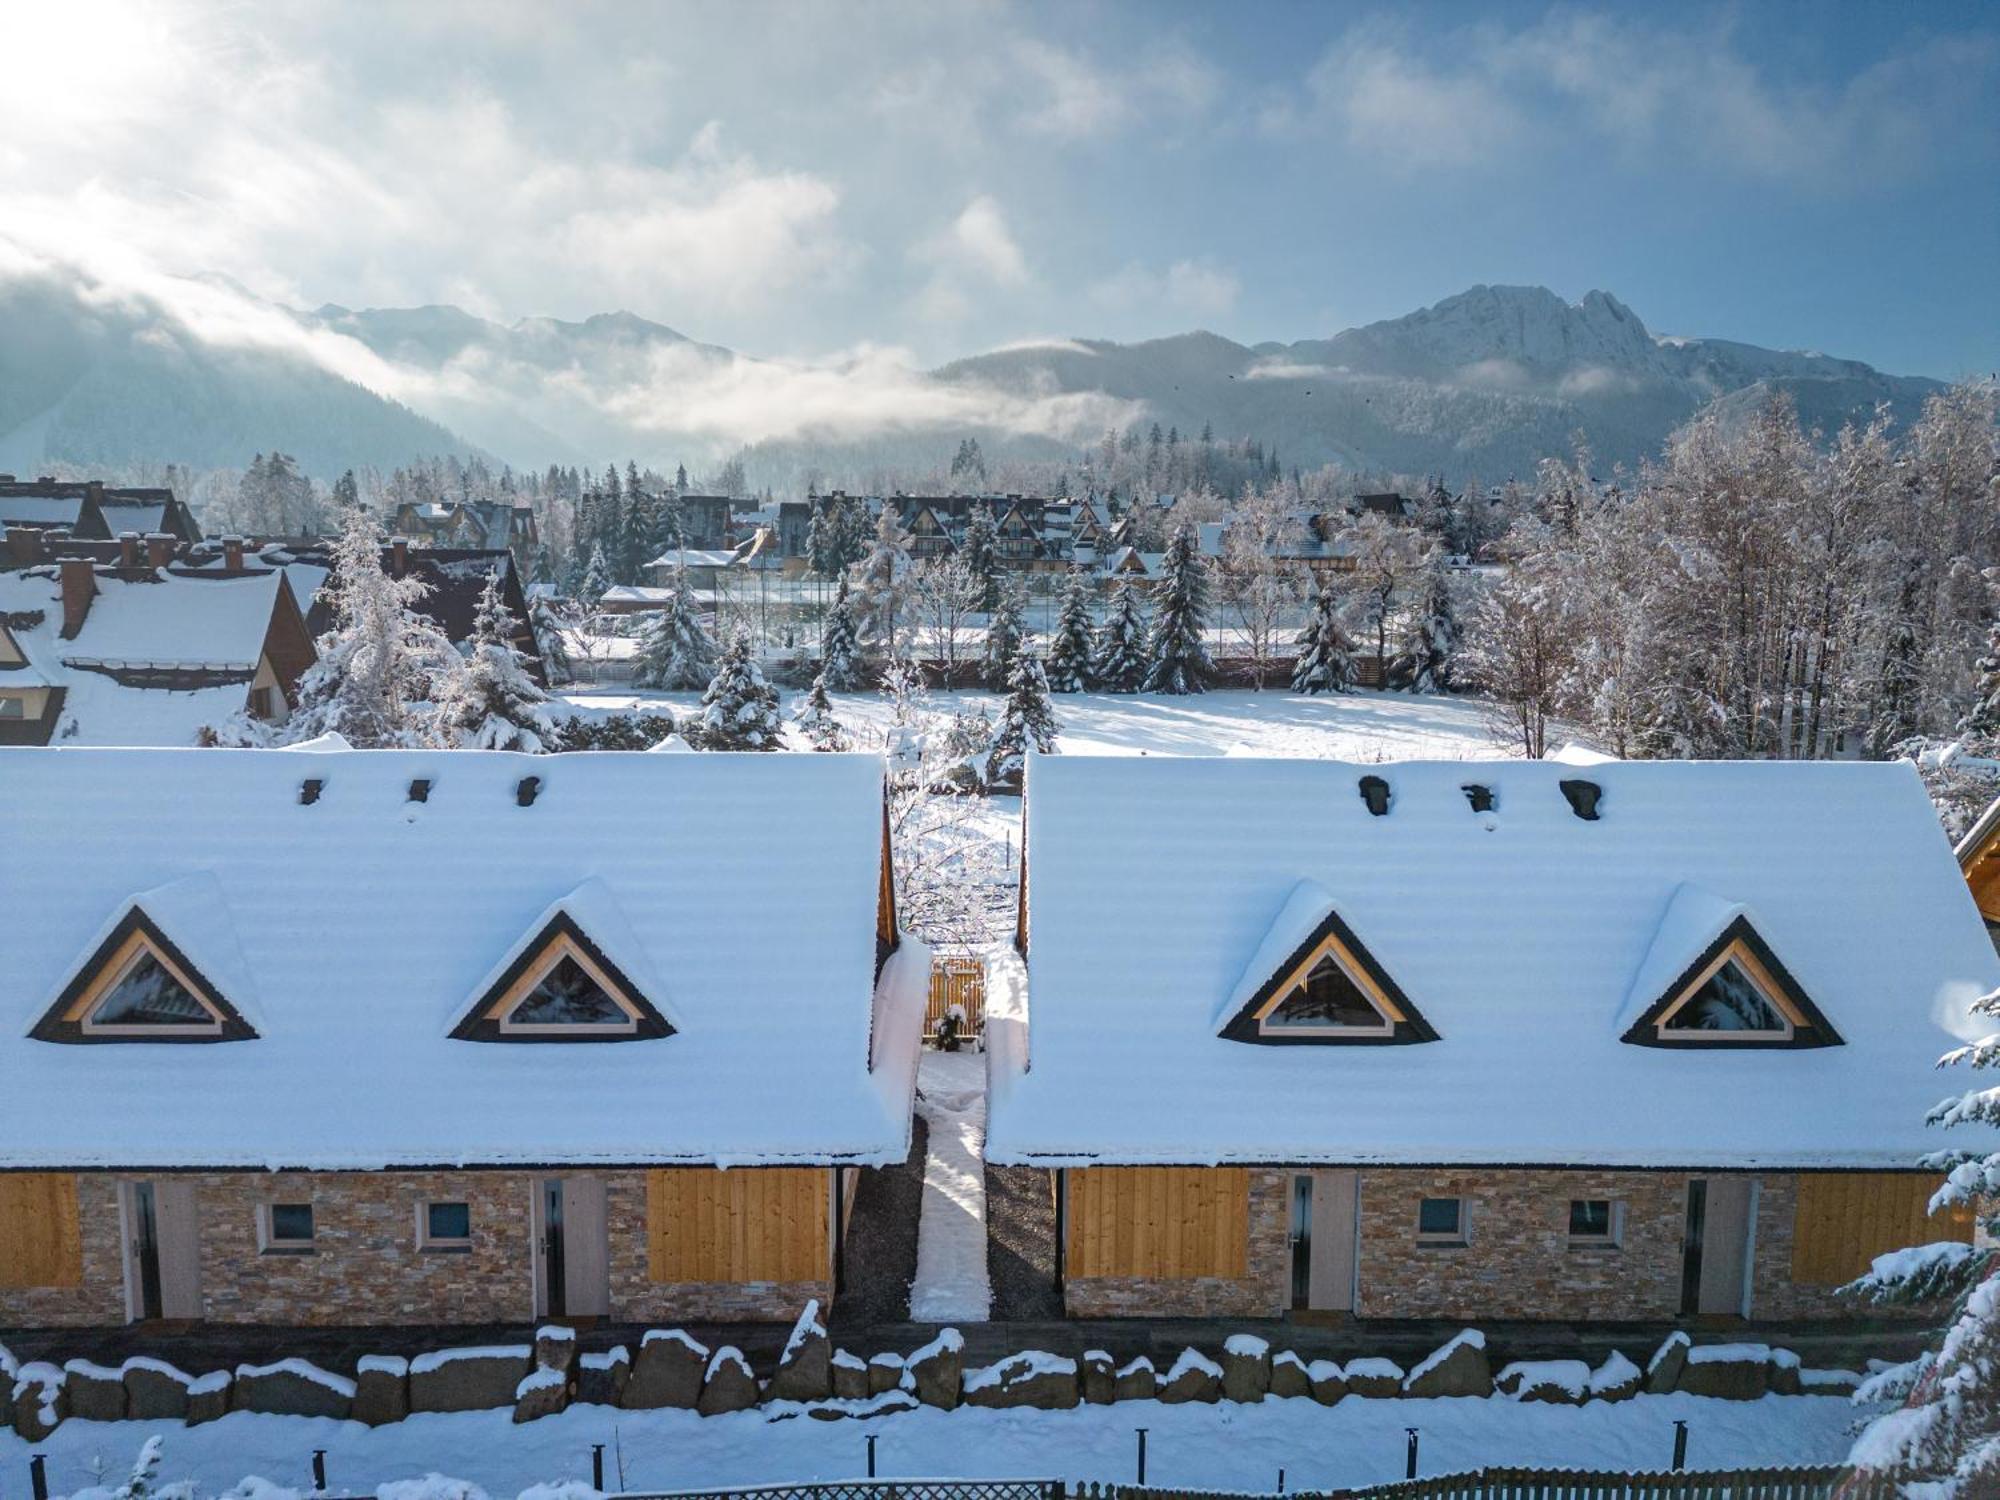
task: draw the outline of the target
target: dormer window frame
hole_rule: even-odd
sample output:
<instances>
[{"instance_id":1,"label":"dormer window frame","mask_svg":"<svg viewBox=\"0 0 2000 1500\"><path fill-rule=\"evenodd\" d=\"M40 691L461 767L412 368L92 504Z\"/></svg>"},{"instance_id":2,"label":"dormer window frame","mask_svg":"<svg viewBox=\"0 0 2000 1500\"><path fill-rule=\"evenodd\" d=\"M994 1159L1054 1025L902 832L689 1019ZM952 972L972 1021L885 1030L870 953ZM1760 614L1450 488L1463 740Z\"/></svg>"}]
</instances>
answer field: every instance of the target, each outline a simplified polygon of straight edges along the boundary
<instances>
[{"instance_id":1,"label":"dormer window frame","mask_svg":"<svg viewBox=\"0 0 2000 1500\"><path fill-rule=\"evenodd\" d=\"M566 911L560 911L544 925L501 974L466 1011L450 1033L451 1039L495 1043L602 1043L653 1040L676 1035L676 1029ZM572 1023L516 1022L513 1015L566 959L573 961L625 1015L622 1021Z\"/></svg>"},{"instance_id":2,"label":"dormer window frame","mask_svg":"<svg viewBox=\"0 0 2000 1500\"><path fill-rule=\"evenodd\" d=\"M1329 910L1292 952L1220 1029L1217 1036L1228 1041L1269 1046L1396 1046L1438 1041L1440 1036L1336 911ZM1268 1017L1288 1000L1329 957L1384 1020L1383 1027L1311 1026L1267 1026Z\"/></svg>"},{"instance_id":3,"label":"dormer window frame","mask_svg":"<svg viewBox=\"0 0 2000 1500\"><path fill-rule=\"evenodd\" d=\"M1381 991L1339 943L1331 939L1321 945L1295 983L1277 992L1255 1013L1259 1038L1312 1038L1349 1041L1392 1039L1402 1012ZM1328 1022L1286 1024L1272 1019L1295 997L1308 988L1314 976L1327 964L1332 964L1352 984L1375 1013L1378 1023L1372 1026L1351 1026Z\"/></svg>"},{"instance_id":4,"label":"dormer window frame","mask_svg":"<svg viewBox=\"0 0 2000 1500\"><path fill-rule=\"evenodd\" d=\"M30 1032L32 1039L63 1044L110 1045L140 1043L187 1044L218 1044L257 1039L257 1031L140 907L133 905L81 966ZM170 978L207 1011L210 1019L204 1022L148 1024L96 1022L95 1012L147 957L157 964Z\"/></svg>"},{"instance_id":5,"label":"dormer window frame","mask_svg":"<svg viewBox=\"0 0 2000 1500\"><path fill-rule=\"evenodd\" d=\"M1738 914L1664 992L1637 1017L1620 1039L1627 1044L1674 1050L1809 1050L1846 1043L1746 916ZM1726 965L1734 962L1768 1007L1785 1024L1781 1030L1713 1029L1671 1026L1673 1020Z\"/></svg>"},{"instance_id":6,"label":"dormer window frame","mask_svg":"<svg viewBox=\"0 0 2000 1500\"><path fill-rule=\"evenodd\" d=\"M1682 989L1679 995L1662 1011L1654 1023L1656 1035L1671 1042L1685 1042L1697 1045L1712 1045L1717 1041L1787 1043L1795 1039L1799 1028L1775 982L1740 941L1726 947ZM1676 1019L1693 1006L1710 981L1732 964L1742 973L1765 1006L1780 1022L1778 1029L1758 1028L1721 1029L1674 1025Z\"/></svg>"}]
</instances>

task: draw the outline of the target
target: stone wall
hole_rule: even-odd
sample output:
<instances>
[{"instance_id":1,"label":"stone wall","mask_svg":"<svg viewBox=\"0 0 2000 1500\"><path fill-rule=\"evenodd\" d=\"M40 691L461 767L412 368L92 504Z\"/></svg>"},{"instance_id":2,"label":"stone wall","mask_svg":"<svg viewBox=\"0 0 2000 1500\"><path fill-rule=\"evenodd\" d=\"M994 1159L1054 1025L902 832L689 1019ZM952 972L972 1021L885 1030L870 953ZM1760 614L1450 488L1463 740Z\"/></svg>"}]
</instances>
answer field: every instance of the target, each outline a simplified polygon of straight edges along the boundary
<instances>
[{"instance_id":1,"label":"stone wall","mask_svg":"<svg viewBox=\"0 0 2000 1500\"><path fill-rule=\"evenodd\" d=\"M1074 1317L1276 1317L1289 1305L1290 1266L1289 1231L1290 1173L1281 1169L1259 1168L1249 1172L1249 1240L1245 1276L1237 1278L1210 1277L1172 1280L1132 1277L1065 1278L1063 1290L1066 1311Z\"/></svg>"},{"instance_id":2,"label":"stone wall","mask_svg":"<svg viewBox=\"0 0 2000 1500\"><path fill-rule=\"evenodd\" d=\"M81 1285L73 1287L0 1288L0 1327L57 1327L118 1325L125 1320L122 1234L116 1182L109 1177L81 1175L76 1186L82 1269Z\"/></svg>"}]
</instances>

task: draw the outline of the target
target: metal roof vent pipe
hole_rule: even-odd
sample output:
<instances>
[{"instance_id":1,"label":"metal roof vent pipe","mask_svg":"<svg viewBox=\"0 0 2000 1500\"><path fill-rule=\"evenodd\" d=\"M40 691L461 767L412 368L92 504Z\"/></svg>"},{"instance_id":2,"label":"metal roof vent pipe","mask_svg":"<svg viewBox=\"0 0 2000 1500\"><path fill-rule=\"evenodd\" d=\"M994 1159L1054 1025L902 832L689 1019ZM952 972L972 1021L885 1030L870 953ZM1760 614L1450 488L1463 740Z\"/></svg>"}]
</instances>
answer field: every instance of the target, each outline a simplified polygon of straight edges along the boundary
<instances>
[{"instance_id":1,"label":"metal roof vent pipe","mask_svg":"<svg viewBox=\"0 0 2000 1500\"><path fill-rule=\"evenodd\" d=\"M1597 821L1600 816L1599 807L1602 796L1602 787L1593 781L1573 779L1559 781L1559 787L1576 817L1586 821Z\"/></svg>"},{"instance_id":2,"label":"metal roof vent pipe","mask_svg":"<svg viewBox=\"0 0 2000 1500\"><path fill-rule=\"evenodd\" d=\"M1476 813L1487 813L1497 810L1497 797L1493 788L1485 784L1466 784L1461 789L1467 797L1472 810Z\"/></svg>"},{"instance_id":3,"label":"metal roof vent pipe","mask_svg":"<svg viewBox=\"0 0 2000 1500\"><path fill-rule=\"evenodd\" d=\"M1385 816L1389 811L1391 800L1391 790L1388 782L1380 776L1368 775L1361 777L1358 786L1360 795L1371 815L1378 817Z\"/></svg>"}]
</instances>

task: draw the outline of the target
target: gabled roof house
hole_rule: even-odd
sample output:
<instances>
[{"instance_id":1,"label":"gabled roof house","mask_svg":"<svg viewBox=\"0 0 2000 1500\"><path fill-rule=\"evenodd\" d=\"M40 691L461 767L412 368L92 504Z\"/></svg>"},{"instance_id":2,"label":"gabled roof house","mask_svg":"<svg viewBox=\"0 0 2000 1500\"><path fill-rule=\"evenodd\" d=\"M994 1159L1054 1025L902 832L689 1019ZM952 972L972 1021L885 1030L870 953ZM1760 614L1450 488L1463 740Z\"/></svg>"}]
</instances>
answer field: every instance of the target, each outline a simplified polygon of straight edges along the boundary
<instances>
[{"instance_id":1,"label":"gabled roof house","mask_svg":"<svg viewBox=\"0 0 2000 1500\"><path fill-rule=\"evenodd\" d=\"M0 529L17 527L65 533L80 540L112 540L126 533L170 536L176 544L192 543L201 539L201 530L186 505L168 488L111 488L99 481L61 481L48 477L27 481L0 473Z\"/></svg>"},{"instance_id":2,"label":"gabled roof house","mask_svg":"<svg viewBox=\"0 0 2000 1500\"><path fill-rule=\"evenodd\" d=\"M0 1135L0 1222L37 1222L40 1234L0 1236L0 1325L112 1324L157 1316L274 1324L519 1321L544 1316L662 1319L791 1318L807 1296L830 1298L839 1279L842 1229L859 1168L905 1160L929 960L918 943L899 945L887 862L881 761L871 757L417 752L0 750L0 1066L13 1127ZM723 941L749 914L768 925L768 940Z\"/></svg>"},{"instance_id":3,"label":"gabled roof house","mask_svg":"<svg viewBox=\"0 0 2000 1500\"><path fill-rule=\"evenodd\" d=\"M1774 1318L1856 1314L1833 1290L1893 1247L1970 1236L1969 1219L1926 1217L1937 1178L1913 1165L1944 1143L1925 1124L1939 1055L1979 1033L1966 1005L2000 981L1995 955L1914 771L1905 764L1545 763L1355 765L1309 761L1097 759L1038 756L1028 768L1021 951L993 973L986 1013L992 1073L988 1160L1053 1168L1059 1175L1064 1294L1071 1313L1279 1315L1311 1309L1382 1317L1668 1319L1687 1314Z\"/></svg>"}]
</instances>

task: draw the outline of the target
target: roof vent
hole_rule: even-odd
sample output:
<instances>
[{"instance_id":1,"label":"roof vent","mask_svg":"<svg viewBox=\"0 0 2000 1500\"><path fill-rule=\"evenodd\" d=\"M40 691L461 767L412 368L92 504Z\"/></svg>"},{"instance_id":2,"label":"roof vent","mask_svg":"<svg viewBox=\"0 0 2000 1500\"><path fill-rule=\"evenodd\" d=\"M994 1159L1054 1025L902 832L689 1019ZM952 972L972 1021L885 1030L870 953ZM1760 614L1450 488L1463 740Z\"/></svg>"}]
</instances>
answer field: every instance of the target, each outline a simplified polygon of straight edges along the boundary
<instances>
[{"instance_id":1,"label":"roof vent","mask_svg":"<svg viewBox=\"0 0 2000 1500\"><path fill-rule=\"evenodd\" d=\"M1564 780L1559 782L1559 788L1569 803L1574 814L1582 820L1595 821L1599 819L1599 805L1602 795L1602 788L1595 782L1584 780Z\"/></svg>"},{"instance_id":2,"label":"roof vent","mask_svg":"<svg viewBox=\"0 0 2000 1500\"><path fill-rule=\"evenodd\" d=\"M1485 784L1465 784L1462 789L1475 813L1486 813L1496 810L1497 800L1493 787Z\"/></svg>"},{"instance_id":3,"label":"roof vent","mask_svg":"<svg viewBox=\"0 0 2000 1500\"><path fill-rule=\"evenodd\" d=\"M312 805L318 801L324 782L320 779L307 779L301 782L299 794L299 804L304 805Z\"/></svg>"},{"instance_id":4,"label":"roof vent","mask_svg":"<svg viewBox=\"0 0 2000 1500\"><path fill-rule=\"evenodd\" d=\"M428 779L421 778L412 780L409 784L407 801L422 803L427 802L432 782Z\"/></svg>"},{"instance_id":5,"label":"roof vent","mask_svg":"<svg viewBox=\"0 0 2000 1500\"><path fill-rule=\"evenodd\" d=\"M1391 791L1388 782L1379 776L1369 775L1361 778L1359 782L1359 792L1371 815L1379 817L1388 814L1391 798Z\"/></svg>"},{"instance_id":6,"label":"roof vent","mask_svg":"<svg viewBox=\"0 0 2000 1500\"><path fill-rule=\"evenodd\" d=\"M518 781L516 792L518 805L524 807L532 806L537 797L541 782L539 777L529 776Z\"/></svg>"}]
</instances>

